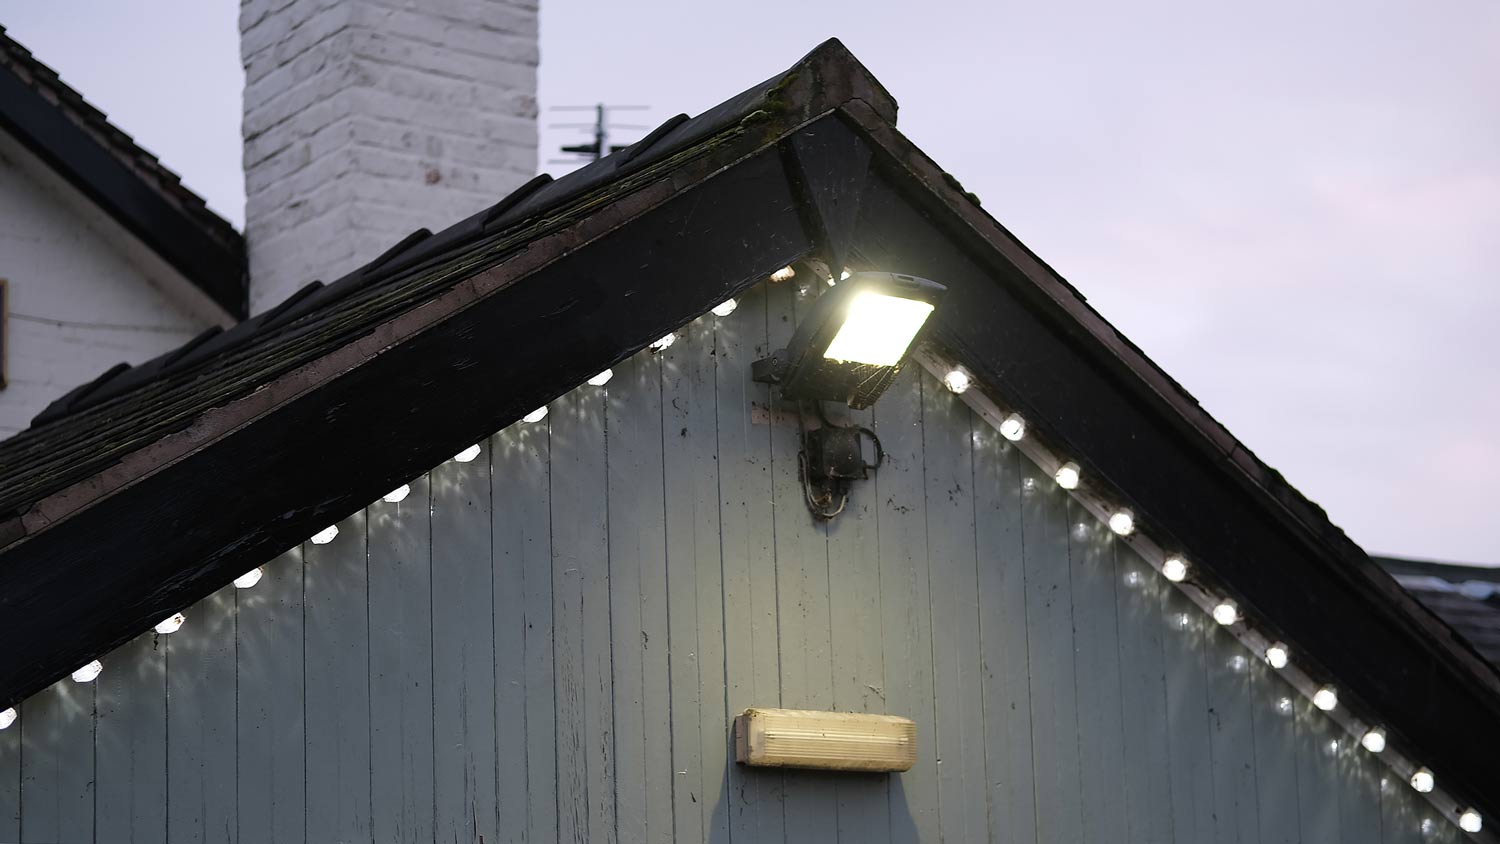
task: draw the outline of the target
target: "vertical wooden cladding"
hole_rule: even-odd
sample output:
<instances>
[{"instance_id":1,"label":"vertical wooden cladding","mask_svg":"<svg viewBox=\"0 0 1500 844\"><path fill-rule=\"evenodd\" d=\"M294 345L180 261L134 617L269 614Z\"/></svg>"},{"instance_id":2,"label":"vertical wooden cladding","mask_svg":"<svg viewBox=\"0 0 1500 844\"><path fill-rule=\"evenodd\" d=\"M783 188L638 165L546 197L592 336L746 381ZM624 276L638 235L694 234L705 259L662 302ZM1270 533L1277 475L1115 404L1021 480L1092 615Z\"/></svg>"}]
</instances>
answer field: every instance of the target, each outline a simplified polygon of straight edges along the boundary
<instances>
[{"instance_id":1,"label":"vertical wooden cladding","mask_svg":"<svg viewBox=\"0 0 1500 844\"><path fill-rule=\"evenodd\" d=\"M618 364L606 387L582 386L553 402L545 421L516 424L488 439L473 462L446 462L414 481L404 502L374 501L327 545L299 547L269 562L256 588L222 591L187 611L187 626L170 636L143 635L109 658L97 684L62 684L26 701L19 725L0 733L0 841L477 842L990 842L1419 841L1425 806L1383 774L1309 706L1276 707L1292 691L1071 501L1051 480L929 376L911 369L871 411L852 417L878 431L888 456L873 480L856 486L845 514L823 526L810 519L796 483L797 434L766 387L749 381L749 363L785 339L806 301L793 281L749 290L731 317L694 320L664 354L643 353ZM903 714L918 721L918 764L894 777L742 769L730 762L729 718L751 705Z\"/></svg>"}]
</instances>

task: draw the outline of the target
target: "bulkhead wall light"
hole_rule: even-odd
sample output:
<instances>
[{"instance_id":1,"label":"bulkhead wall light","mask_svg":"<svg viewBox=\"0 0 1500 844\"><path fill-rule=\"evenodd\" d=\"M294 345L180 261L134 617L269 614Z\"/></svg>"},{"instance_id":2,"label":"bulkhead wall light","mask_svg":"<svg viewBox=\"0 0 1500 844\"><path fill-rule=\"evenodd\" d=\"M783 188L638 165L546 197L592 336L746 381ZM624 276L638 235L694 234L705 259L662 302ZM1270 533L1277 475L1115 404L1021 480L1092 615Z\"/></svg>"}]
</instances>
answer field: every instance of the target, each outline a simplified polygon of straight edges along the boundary
<instances>
[{"instance_id":1,"label":"bulkhead wall light","mask_svg":"<svg viewBox=\"0 0 1500 844\"><path fill-rule=\"evenodd\" d=\"M752 373L755 381L779 385L784 399L838 401L858 410L870 407L893 382L919 332L947 291L943 285L913 276L886 272L861 272L823 293L797 328L786 348L754 363Z\"/></svg>"}]
</instances>

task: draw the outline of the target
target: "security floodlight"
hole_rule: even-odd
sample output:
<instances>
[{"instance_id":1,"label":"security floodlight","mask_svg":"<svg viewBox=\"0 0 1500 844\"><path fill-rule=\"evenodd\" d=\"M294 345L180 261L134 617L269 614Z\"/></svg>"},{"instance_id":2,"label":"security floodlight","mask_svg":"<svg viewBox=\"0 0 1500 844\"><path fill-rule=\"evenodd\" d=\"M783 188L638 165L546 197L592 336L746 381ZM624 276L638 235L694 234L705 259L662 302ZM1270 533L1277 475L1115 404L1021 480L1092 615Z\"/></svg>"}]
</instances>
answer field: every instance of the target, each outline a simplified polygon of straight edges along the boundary
<instances>
[{"instance_id":1,"label":"security floodlight","mask_svg":"<svg viewBox=\"0 0 1500 844\"><path fill-rule=\"evenodd\" d=\"M755 381L780 385L784 397L789 400L841 401L856 409L868 409L891 384L907 358L911 345L947 290L943 285L913 276L886 272L859 272L824 292L798 327L787 347L753 364L752 374Z\"/></svg>"}]
</instances>

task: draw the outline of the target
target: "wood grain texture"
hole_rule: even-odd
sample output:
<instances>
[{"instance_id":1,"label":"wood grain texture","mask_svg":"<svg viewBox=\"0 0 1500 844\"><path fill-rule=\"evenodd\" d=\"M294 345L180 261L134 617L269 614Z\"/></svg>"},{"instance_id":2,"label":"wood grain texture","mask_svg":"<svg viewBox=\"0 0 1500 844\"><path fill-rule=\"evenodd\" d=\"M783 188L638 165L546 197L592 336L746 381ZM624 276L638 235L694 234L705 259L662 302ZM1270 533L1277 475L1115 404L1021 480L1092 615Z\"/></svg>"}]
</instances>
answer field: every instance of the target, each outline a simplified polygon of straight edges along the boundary
<instances>
[{"instance_id":1,"label":"wood grain texture","mask_svg":"<svg viewBox=\"0 0 1500 844\"><path fill-rule=\"evenodd\" d=\"M1284 698L1290 702L1298 693L1276 675L1274 670L1262 659L1250 655L1250 677L1251 685L1250 716L1255 748L1254 761L1259 832L1261 844L1293 844L1301 839L1298 820L1300 794L1297 760L1297 740L1294 719L1290 711L1284 711L1278 703Z\"/></svg>"},{"instance_id":2,"label":"wood grain texture","mask_svg":"<svg viewBox=\"0 0 1500 844\"><path fill-rule=\"evenodd\" d=\"M1121 712L1126 757L1142 775L1123 777L1126 817L1126 839L1134 844L1174 840L1171 788L1169 729L1162 637L1170 632L1163 616L1162 592L1173 587L1128 546L1116 547L1117 617L1121 679Z\"/></svg>"},{"instance_id":3,"label":"wood grain texture","mask_svg":"<svg viewBox=\"0 0 1500 844\"><path fill-rule=\"evenodd\" d=\"M160 841L168 834L167 811L168 736L167 731L167 638L148 631L114 653L110 662L122 670L104 672L98 679L98 708L96 722L96 842L137 842ZM234 762L232 753L219 756L218 761ZM1 745L7 733L0 733Z\"/></svg>"},{"instance_id":4,"label":"wood grain texture","mask_svg":"<svg viewBox=\"0 0 1500 844\"><path fill-rule=\"evenodd\" d=\"M1171 800L1174 836L1177 841L1213 841L1216 832L1214 813L1215 807L1208 695L1204 648L1213 620L1175 589L1164 589L1161 594L1166 633L1163 639L1166 688L1166 719L1170 753Z\"/></svg>"},{"instance_id":5,"label":"wood grain texture","mask_svg":"<svg viewBox=\"0 0 1500 844\"><path fill-rule=\"evenodd\" d=\"M1075 633L1075 680L1078 726L1083 837L1084 842L1116 842L1127 827L1123 777L1117 773L1128 768L1124 743L1123 700L1118 634L1115 557L1119 544L1106 526L1094 519L1075 500L1068 503L1070 579Z\"/></svg>"},{"instance_id":6,"label":"wood grain texture","mask_svg":"<svg viewBox=\"0 0 1500 844\"><path fill-rule=\"evenodd\" d=\"M240 844L277 844L306 841L306 689L305 590L303 550L300 545L262 565L263 575L258 585L237 593L237 676L238 698L237 769L238 805L244 809L238 818Z\"/></svg>"},{"instance_id":7,"label":"wood grain texture","mask_svg":"<svg viewBox=\"0 0 1500 844\"><path fill-rule=\"evenodd\" d=\"M20 841L21 817L21 729L18 723L0 732L0 840Z\"/></svg>"},{"instance_id":8,"label":"wood grain texture","mask_svg":"<svg viewBox=\"0 0 1500 844\"><path fill-rule=\"evenodd\" d=\"M24 701L17 726L21 729L21 805L23 809L20 840L26 844L56 844L92 841L94 836L94 713L96 686L65 680Z\"/></svg>"},{"instance_id":9,"label":"wood grain texture","mask_svg":"<svg viewBox=\"0 0 1500 844\"><path fill-rule=\"evenodd\" d=\"M166 649L167 804L167 839L176 842L236 842L238 829L237 766L233 749L237 740L236 590L232 585L187 608L188 620L177 632L162 637ZM362 572L363 536L351 538L356 546ZM358 779L368 800L367 775ZM364 747L364 735L357 735L353 740L357 747Z\"/></svg>"}]
</instances>

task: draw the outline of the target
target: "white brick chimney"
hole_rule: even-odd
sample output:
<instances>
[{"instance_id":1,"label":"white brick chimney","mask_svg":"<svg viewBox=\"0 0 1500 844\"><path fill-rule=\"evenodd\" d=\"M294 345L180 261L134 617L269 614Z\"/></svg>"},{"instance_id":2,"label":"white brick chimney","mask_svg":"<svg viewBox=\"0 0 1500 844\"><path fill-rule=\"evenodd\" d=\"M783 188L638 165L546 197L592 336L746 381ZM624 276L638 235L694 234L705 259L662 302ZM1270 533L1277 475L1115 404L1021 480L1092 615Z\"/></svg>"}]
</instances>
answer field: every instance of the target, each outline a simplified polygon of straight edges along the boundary
<instances>
[{"instance_id":1,"label":"white brick chimney","mask_svg":"<svg viewBox=\"0 0 1500 844\"><path fill-rule=\"evenodd\" d=\"M374 257L417 228L441 229L491 204L535 174L537 159L536 97L538 50L537 0L241 0L241 52L247 78L243 101L244 164L252 313L262 311L314 278L328 282Z\"/></svg>"}]
</instances>

